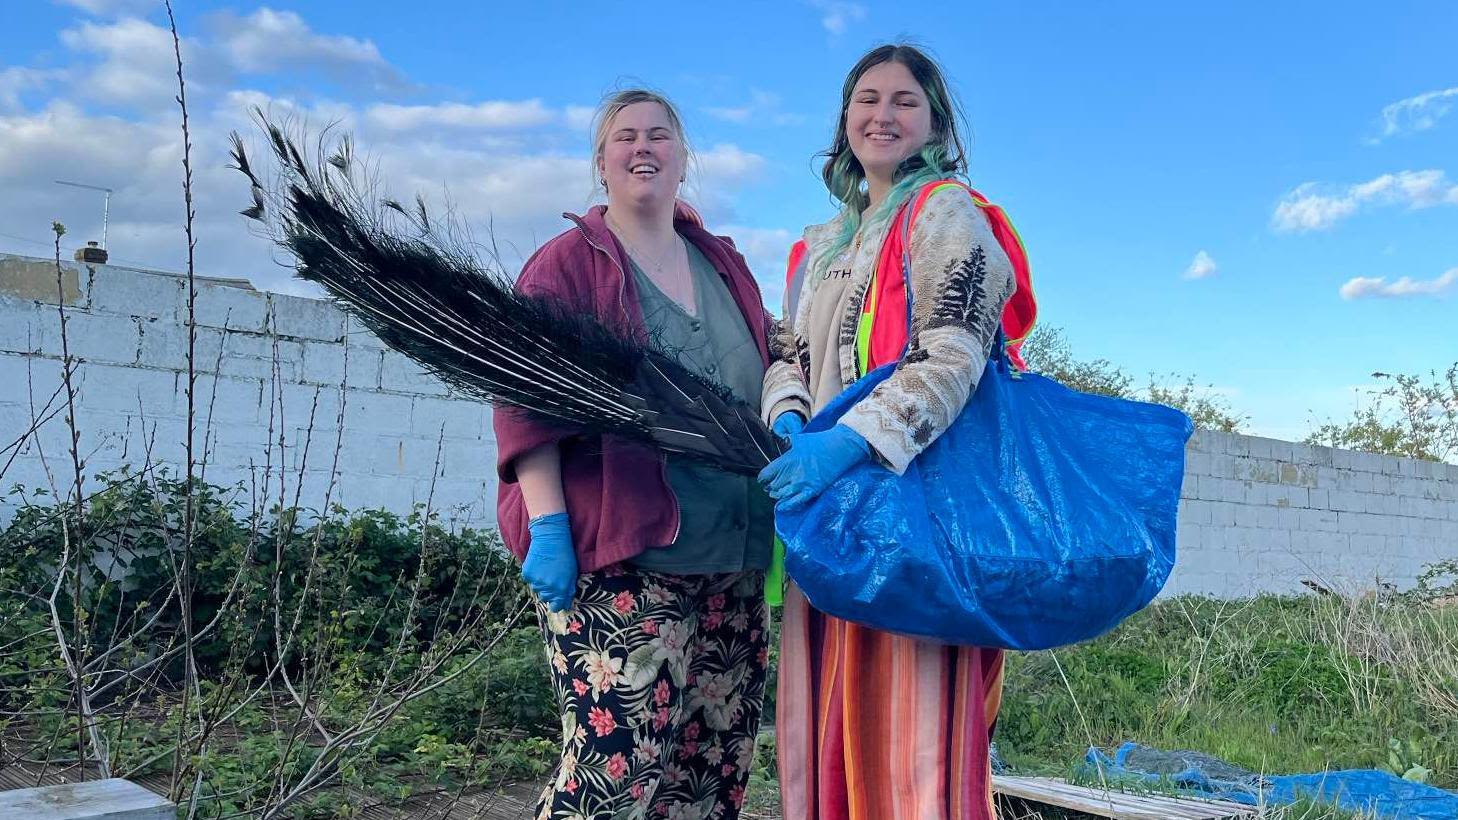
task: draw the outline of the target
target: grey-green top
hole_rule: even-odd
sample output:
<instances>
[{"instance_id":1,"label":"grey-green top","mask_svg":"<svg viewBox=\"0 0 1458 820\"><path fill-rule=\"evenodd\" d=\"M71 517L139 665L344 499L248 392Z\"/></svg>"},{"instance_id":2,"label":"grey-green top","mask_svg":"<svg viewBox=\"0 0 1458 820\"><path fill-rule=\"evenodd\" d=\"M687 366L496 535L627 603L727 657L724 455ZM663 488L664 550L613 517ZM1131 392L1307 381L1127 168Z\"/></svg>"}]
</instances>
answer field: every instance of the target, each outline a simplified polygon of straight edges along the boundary
<instances>
[{"instance_id":1,"label":"grey-green top","mask_svg":"<svg viewBox=\"0 0 1458 820\"><path fill-rule=\"evenodd\" d=\"M678 536L672 545L654 546L630 560L639 569L678 574L704 574L768 568L773 536L773 505L754 477L731 474L683 456L669 455L667 463L667 479L678 500L681 522ZM660 349L676 354L682 365L724 386L752 407L760 406L763 369L757 346L728 288L707 258L690 243L686 242L695 296L696 315L691 315L658 288L634 261L632 270L648 334Z\"/></svg>"}]
</instances>

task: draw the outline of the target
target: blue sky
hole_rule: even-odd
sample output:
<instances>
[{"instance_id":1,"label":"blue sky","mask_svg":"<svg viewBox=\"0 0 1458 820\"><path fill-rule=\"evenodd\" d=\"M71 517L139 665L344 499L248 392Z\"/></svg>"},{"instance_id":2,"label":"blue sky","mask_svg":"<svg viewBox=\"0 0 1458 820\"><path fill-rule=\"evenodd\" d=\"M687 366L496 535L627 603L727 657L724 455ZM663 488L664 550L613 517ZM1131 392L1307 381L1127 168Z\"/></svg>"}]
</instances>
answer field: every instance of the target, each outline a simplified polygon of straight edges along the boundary
<instances>
[{"instance_id":1,"label":"blue sky","mask_svg":"<svg viewBox=\"0 0 1458 820\"><path fill-rule=\"evenodd\" d=\"M769 292L778 292L782 254L799 229L832 215L813 156L828 141L844 72L871 44L907 36L931 48L947 68L970 125L973 184L1009 211L1029 246L1044 322L1064 328L1078 356L1113 359L1135 374L1179 372L1216 386L1261 434L1299 439L1315 420L1345 416L1373 370L1419 372L1458 361L1458 7L1448 3L946 3L804 2L693 4L278 2L267 5L183 1L179 10L188 56L201 203L199 260L206 273L249 277L262 288L300 290L236 214L247 193L225 163L224 137L255 103L353 129L394 192L445 196L478 232L493 219L509 265L563 225L556 214L588 204L586 115L606 90L641 79L679 102L702 160L694 193L713 227L738 238ZM77 241L99 235L99 199L52 183L57 177L115 187L109 242L115 261L176 269L183 259L170 44L159 4L144 0L5 3L6 44L0 70L0 251L45 255L50 219L65 220Z\"/></svg>"}]
</instances>

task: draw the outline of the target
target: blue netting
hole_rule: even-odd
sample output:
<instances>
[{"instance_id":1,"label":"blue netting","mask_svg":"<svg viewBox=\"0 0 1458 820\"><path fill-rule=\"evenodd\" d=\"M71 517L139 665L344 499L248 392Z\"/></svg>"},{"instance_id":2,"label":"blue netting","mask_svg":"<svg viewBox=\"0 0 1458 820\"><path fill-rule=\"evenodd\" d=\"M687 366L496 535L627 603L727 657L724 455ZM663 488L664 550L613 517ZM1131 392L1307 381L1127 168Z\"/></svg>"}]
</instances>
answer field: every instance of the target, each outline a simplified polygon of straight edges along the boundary
<instances>
[{"instance_id":1,"label":"blue netting","mask_svg":"<svg viewBox=\"0 0 1458 820\"><path fill-rule=\"evenodd\" d=\"M1167 752L1126 741L1111 757L1097 749L1090 749L1085 762L1092 768L1097 768L1115 780L1134 780L1157 784L1169 784L1191 793L1253 805L1263 801L1269 805L1283 805L1306 799L1395 820L1458 820L1458 794L1375 770L1350 770L1294 775L1262 776L1201 753L1184 751Z\"/></svg>"}]
</instances>

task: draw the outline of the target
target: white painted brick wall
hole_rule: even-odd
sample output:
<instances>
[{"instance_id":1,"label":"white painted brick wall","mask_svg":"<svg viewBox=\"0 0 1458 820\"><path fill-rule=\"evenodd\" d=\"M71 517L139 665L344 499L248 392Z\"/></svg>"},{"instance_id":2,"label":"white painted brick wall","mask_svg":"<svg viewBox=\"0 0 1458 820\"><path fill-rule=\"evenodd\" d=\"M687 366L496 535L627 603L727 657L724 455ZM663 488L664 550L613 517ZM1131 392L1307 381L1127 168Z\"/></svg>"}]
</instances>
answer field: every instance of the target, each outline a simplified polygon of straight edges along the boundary
<instances>
[{"instance_id":1,"label":"white painted brick wall","mask_svg":"<svg viewBox=\"0 0 1458 820\"><path fill-rule=\"evenodd\" d=\"M460 519L480 526L494 520L494 451L488 406L456 398L407 359L392 352L327 302L252 291L214 281L198 284L197 449L209 448L208 480L262 488L266 479L276 498L279 464L285 469L287 499L302 484L302 503L321 505L333 462L341 397L346 406L334 501L353 507L378 506L404 512L434 491L436 507L459 510ZM1303 578L1334 587L1365 588L1379 580L1408 586L1427 563L1458 555L1458 467L1201 430L1190 440L1179 531L1179 561L1166 591L1224 595L1301 591ZM177 277L109 266L76 270L82 292L69 307L71 350L81 358L79 416L87 474L141 462L149 443L153 458L177 465L183 452L187 339L184 282ZM52 397L60 378L56 306L0 294L0 448L28 429L32 396L38 410ZM40 454L62 481L69 460L62 412L22 445L0 486L47 484ZM55 277L53 262L0 256L8 264L33 265L37 276ZM304 446L316 394L318 403L306 458ZM275 343L282 383L274 382Z\"/></svg>"},{"instance_id":2,"label":"white painted brick wall","mask_svg":"<svg viewBox=\"0 0 1458 820\"><path fill-rule=\"evenodd\" d=\"M1178 540L1179 560L1164 594L1200 593L1221 596L1304 591L1303 579L1344 591L1368 589L1380 582L1409 587L1426 565L1458 555L1458 466L1205 431L1193 436L1188 451Z\"/></svg>"},{"instance_id":3,"label":"white painted brick wall","mask_svg":"<svg viewBox=\"0 0 1458 820\"><path fill-rule=\"evenodd\" d=\"M327 301L261 293L223 282L199 281L197 304L195 451L209 453L205 477L214 484L240 484L245 498L267 486L270 503L277 498L281 467L286 498L316 509L322 505L335 455L342 382L349 377L335 501L351 507L376 506L404 513L433 494L433 506L460 522L480 526L494 522L494 447L488 406L459 398L404 358L390 352ZM78 276L80 293L67 307L67 340L77 363L78 413L84 476L92 483L96 473L150 460L179 470L184 459L187 343L185 278L112 266L63 265ZM0 449L25 436L17 447L0 452L0 467L16 455L0 479L0 493L19 483L33 489L71 481L63 396L52 400L61 376L57 305L0 292ZM54 262L0 255L6 265L53 284ZM32 400L38 412L51 400L52 418L29 437ZM12 513L17 499L0 501L0 521Z\"/></svg>"}]
</instances>

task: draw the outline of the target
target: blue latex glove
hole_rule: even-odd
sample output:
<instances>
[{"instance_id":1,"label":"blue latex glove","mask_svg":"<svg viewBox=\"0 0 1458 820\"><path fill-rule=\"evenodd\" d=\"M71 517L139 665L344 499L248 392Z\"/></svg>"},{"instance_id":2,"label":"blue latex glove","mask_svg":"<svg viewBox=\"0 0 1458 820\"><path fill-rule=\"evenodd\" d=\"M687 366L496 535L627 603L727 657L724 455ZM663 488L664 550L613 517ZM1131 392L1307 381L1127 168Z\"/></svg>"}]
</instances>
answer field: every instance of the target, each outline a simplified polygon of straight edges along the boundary
<instances>
[{"instance_id":1,"label":"blue latex glove","mask_svg":"<svg viewBox=\"0 0 1458 820\"><path fill-rule=\"evenodd\" d=\"M522 566L522 577L553 613L570 609L573 601L578 575L578 568L567 512L561 512L530 519L529 526L531 541L527 556Z\"/></svg>"},{"instance_id":2,"label":"blue latex glove","mask_svg":"<svg viewBox=\"0 0 1458 820\"><path fill-rule=\"evenodd\" d=\"M771 426L772 432L781 439L788 441L793 434L800 433L806 424L805 420L797 411L787 410L778 415L774 420Z\"/></svg>"},{"instance_id":3,"label":"blue latex glove","mask_svg":"<svg viewBox=\"0 0 1458 820\"><path fill-rule=\"evenodd\" d=\"M871 448L864 438L845 425L838 424L828 430L815 433L799 433L791 436L791 449L769 464L758 476L770 496L783 506L792 507L804 504L815 498L848 470L871 457Z\"/></svg>"}]
</instances>

